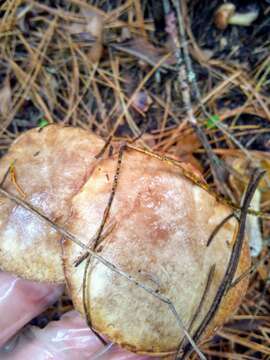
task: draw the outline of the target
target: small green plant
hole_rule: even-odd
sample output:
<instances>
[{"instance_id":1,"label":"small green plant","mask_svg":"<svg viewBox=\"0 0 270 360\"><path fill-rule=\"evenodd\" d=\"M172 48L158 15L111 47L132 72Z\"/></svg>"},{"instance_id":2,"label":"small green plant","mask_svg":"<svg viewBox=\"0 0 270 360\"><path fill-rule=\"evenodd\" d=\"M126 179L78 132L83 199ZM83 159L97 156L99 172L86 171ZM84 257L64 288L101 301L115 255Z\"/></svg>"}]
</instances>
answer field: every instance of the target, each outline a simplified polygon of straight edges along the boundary
<instances>
[{"instance_id":1,"label":"small green plant","mask_svg":"<svg viewBox=\"0 0 270 360\"><path fill-rule=\"evenodd\" d=\"M41 118L38 122L38 127L42 129L42 128L46 127L49 123L45 118Z\"/></svg>"}]
</instances>

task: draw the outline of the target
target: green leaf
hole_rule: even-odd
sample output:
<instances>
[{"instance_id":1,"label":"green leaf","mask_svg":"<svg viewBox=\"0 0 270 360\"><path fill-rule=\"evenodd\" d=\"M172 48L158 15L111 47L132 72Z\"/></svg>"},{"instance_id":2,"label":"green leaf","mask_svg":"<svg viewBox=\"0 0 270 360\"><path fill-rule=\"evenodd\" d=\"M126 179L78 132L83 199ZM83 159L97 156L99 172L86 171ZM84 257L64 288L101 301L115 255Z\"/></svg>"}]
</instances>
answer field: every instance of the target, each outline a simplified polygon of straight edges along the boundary
<instances>
[{"instance_id":1,"label":"green leaf","mask_svg":"<svg viewBox=\"0 0 270 360\"><path fill-rule=\"evenodd\" d=\"M38 126L39 128L43 128L47 126L48 124L49 126L49 123L46 119L42 118L38 121Z\"/></svg>"},{"instance_id":2,"label":"green leaf","mask_svg":"<svg viewBox=\"0 0 270 360\"><path fill-rule=\"evenodd\" d=\"M212 129L217 127L216 126L215 124L220 121L220 119L219 115L213 115L206 121L206 125L208 129Z\"/></svg>"}]
</instances>

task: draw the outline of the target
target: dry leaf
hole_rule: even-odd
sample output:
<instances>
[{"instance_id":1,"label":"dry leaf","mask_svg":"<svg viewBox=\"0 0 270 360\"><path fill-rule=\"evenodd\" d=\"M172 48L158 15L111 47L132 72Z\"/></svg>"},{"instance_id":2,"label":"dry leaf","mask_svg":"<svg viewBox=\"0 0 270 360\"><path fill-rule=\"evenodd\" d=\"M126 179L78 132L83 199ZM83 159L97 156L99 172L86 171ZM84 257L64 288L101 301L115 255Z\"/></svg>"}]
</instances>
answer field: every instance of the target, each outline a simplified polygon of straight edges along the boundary
<instances>
[{"instance_id":1,"label":"dry leaf","mask_svg":"<svg viewBox=\"0 0 270 360\"><path fill-rule=\"evenodd\" d=\"M238 199L240 199L244 190L244 181L247 183L250 175L251 165L250 161L239 154L239 156L224 156L225 161L234 169L240 174L243 181L239 181L234 177L231 176L230 181L232 187ZM258 188L261 192L262 196L261 203L270 203L270 154L263 152L253 152L252 156L254 160L252 164L253 169L256 165L267 172L261 181Z\"/></svg>"},{"instance_id":2,"label":"dry leaf","mask_svg":"<svg viewBox=\"0 0 270 360\"><path fill-rule=\"evenodd\" d=\"M93 36L100 41L102 41L104 26L104 21L102 17L98 14L97 14L92 11L90 11L83 9L82 8L81 12L83 16L84 16L86 20L85 31L90 33Z\"/></svg>"},{"instance_id":3,"label":"dry leaf","mask_svg":"<svg viewBox=\"0 0 270 360\"><path fill-rule=\"evenodd\" d=\"M39 81L39 82L41 86L41 93L45 99L51 111L53 111L54 107L55 107L57 90L58 90L58 86L59 86L55 77L55 76L47 71L45 72L41 73L40 72Z\"/></svg>"},{"instance_id":4,"label":"dry leaf","mask_svg":"<svg viewBox=\"0 0 270 360\"><path fill-rule=\"evenodd\" d=\"M185 153L187 154L182 153L184 154L179 154L179 160L186 163L190 163L195 169L199 170L200 173L203 173L203 168L199 161L191 154L193 153Z\"/></svg>"},{"instance_id":5,"label":"dry leaf","mask_svg":"<svg viewBox=\"0 0 270 360\"><path fill-rule=\"evenodd\" d=\"M92 11L88 11L88 10L83 9L79 12L83 19L83 21L79 22L73 22L69 24L68 25L66 29L68 30L70 34L74 35L79 34L84 34L88 33L93 37L91 38L101 40L103 36L104 24L104 20L101 15L98 14Z\"/></svg>"},{"instance_id":6,"label":"dry leaf","mask_svg":"<svg viewBox=\"0 0 270 360\"><path fill-rule=\"evenodd\" d=\"M161 60L165 56L171 52L166 48L156 47L144 38L136 38L124 43L114 43L109 45L118 50L134 56L143 61L155 67ZM176 59L174 55L171 54L162 64L162 67L170 69L173 69L172 65L176 63Z\"/></svg>"},{"instance_id":7,"label":"dry leaf","mask_svg":"<svg viewBox=\"0 0 270 360\"><path fill-rule=\"evenodd\" d=\"M269 279L270 269L270 264L269 253L268 249L264 249L261 255L262 255L261 258L265 260L264 261L260 263L260 264L257 269L258 272L260 276L263 281L267 281Z\"/></svg>"},{"instance_id":8,"label":"dry leaf","mask_svg":"<svg viewBox=\"0 0 270 360\"><path fill-rule=\"evenodd\" d=\"M145 113L153 102L151 98L148 94L147 91L139 91L141 92L136 92L134 96L132 98L132 106L137 109L141 112Z\"/></svg>"},{"instance_id":9,"label":"dry leaf","mask_svg":"<svg viewBox=\"0 0 270 360\"><path fill-rule=\"evenodd\" d=\"M197 136L194 132L194 131L187 127L184 127L177 140L177 147L178 153L181 157L189 153L191 154L201 147L201 144Z\"/></svg>"},{"instance_id":10,"label":"dry leaf","mask_svg":"<svg viewBox=\"0 0 270 360\"><path fill-rule=\"evenodd\" d=\"M81 43L87 46L91 45L90 49L86 52L90 62L95 63L99 61L102 55L103 51L103 38L104 24L104 20L101 15L91 11L85 9L81 9L80 13L84 18L86 20L82 23L73 23L69 26L68 30L73 36L77 43Z\"/></svg>"}]
</instances>

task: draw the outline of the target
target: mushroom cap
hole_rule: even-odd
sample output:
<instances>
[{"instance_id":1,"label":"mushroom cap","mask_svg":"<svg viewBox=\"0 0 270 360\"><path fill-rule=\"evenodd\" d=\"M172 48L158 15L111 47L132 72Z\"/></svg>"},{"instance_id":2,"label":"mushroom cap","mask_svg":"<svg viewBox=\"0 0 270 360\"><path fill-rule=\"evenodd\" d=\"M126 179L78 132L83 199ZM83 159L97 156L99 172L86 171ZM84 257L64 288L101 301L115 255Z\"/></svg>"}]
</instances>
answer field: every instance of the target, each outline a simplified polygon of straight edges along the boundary
<instances>
[{"instance_id":1,"label":"mushroom cap","mask_svg":"<svg viewBox=\"0 0 270 360\"><path fill-rule=\"evenodd\" d=\"M236 8L234 4L230 3L225 3L218 8L214 14L214 22L217 28L221 30L222 30L226 29L229 23L229 20L231 16L235 13Z\"/></svg>"},{"instance_id":2,"label":"mushroom cap","mask_svg":"<svg viewBox=\"0 0 270 360\"><path fill-rule=\"evenodd\" d=\"M95 249L98 253L117 267L171 300L186 327L193 335L211 306L226 271L238 228L238 223L233 217L220 229L208 247L207 242L214 229L232 210L218 202L215 198L183 176L180 169L131 149L124 153L115 196L104 231L105 236ZM87 306L93 328L113 341L135 353L162 356L175 353L184 336L167 304L163 303L134 284L112 271L97 260L92 257L87 278ZM72 213L66 225L68 230L84 243L88 245L98 231L111 191L117 160L113 157L101 161L88 180L72 200ZM74 263L83 252L79 246L66 239L63 243L63 261L66 280L76 309L84 315L83 298L83 283L86 260L75 268ZM216 330L239 305L247 287L247 277L235 287L231 289L223 300L218 312L206 330L201 340L205 340ZM245 244L241 254L236 276L248 268L250 261L248 248ZM199 311L200 303L207 285L210 270L215 263L215 270L207 293Z\"/></svg>"},{"instance_id":3,"label":"mushroom cap","mask_svg":"<svg viewBox=\"0 0 270 360\"><path fill-rule=\"evenodd\" d=\"M65 223L70 215L70 202L72 197L79 192L90 174L96 161L95 156L105 144L102 139L82 129L57 125L50 125L42 129L36 128L24 133L14 142L5 156L0 159L0 179L2 179L10 166L14 161L16 182L12 181L9 175L4 184L4 188L13 194L21 197L25 194L24 200L42 212L53 221L60 225ZM27 279L40 281L57 282L64 282L64 277L61 259L60 235L45 222L29 211L17 205L6 197L0 196L0 268Z\"/></svg>"}]
</instances>

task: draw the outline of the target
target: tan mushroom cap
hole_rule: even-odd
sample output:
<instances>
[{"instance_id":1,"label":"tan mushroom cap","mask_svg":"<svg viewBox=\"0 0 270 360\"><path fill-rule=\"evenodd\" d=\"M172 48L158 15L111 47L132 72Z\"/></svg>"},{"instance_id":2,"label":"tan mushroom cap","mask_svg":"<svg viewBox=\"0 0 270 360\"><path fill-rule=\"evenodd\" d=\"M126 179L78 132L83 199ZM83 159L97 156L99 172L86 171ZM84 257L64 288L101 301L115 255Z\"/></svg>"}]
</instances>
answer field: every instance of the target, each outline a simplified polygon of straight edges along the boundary
<instances>
[{"instance_id":1,"label":"tan mushroom cap","mask_svg":"<svg viewBox=\"0 0 270 360\"><path fill-rule=\"evenodd\" d=\"M187 328L189 329L205 289L211 267L215 263L215 270L210 287L201 309L190 330L193 335L208 311L226 271L238 227L237 221L233 218L228 221L217 234L208 248L208 238L218 224L232 211L228 208L220 204L206 192L181 175L181 171L177 168L133 150L128 150L124 155L116 193L105 232L107 236L97 248L98 253L122 270L132 275L141 282L151 287L170 299ZM136 353L160 356L174 353L184 336L168 306L112 271L93 258L88 281L89 310L93 327L112 341ZM66 226L78 239L86 244L96 235L109 198L116 165L116 158L101 161L86 183L72 200L72 214ZM74 262L82 252L81 247L66 239L63 244L64 256L64 269L69 289L76 309L83 313L82 291L85 261L75 269ZM247 278L229 292L202 340L211 335L215 328L223 324L229 315L237 308L247 288ZM246 243L240 259L237 274L241 273L248 268L250 260Z\"/></svg>"},{"instance_id":2,"label":"tan mushroom cap","mask_svg":"<svg viewBox=\"0 0 270 360\"><path fill-rule=\"evenodd\" d=\"M36 128L25 133L14 142L6 155L0 159L0 179L2 179L10 165L15 161L16 184L9 175L4 184L4 188L14 194L21 197L25 194L24 200L43 212L46 216L60 224L64 224L70 216L70 202L72 197L79 192L90 174L96 161L94 157L104 145L103 141L96 136L82 129L55 125L51 125L41 129ZM60 235L47 224L36 216L10 200L1 196L0 201L0 268L18 275L24 278L38 281L63 282L64 278L61 259Z\"/></svg>"},{"instance_id":3,"label":"tan mushroom cap","mask_svg":"<svg viewBox=\"0 0 270 360\"><path fill-rule=\"evenodd\" d=\"M222 4L216 11L214 15L214 22L217 28L223 30L225 30L227 27L229 23L230 18L235 12L236 8L234 4L232 3L224 3L226 4Z\"/></svg>"}]
</instances>

